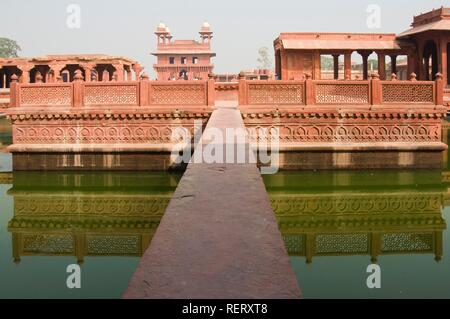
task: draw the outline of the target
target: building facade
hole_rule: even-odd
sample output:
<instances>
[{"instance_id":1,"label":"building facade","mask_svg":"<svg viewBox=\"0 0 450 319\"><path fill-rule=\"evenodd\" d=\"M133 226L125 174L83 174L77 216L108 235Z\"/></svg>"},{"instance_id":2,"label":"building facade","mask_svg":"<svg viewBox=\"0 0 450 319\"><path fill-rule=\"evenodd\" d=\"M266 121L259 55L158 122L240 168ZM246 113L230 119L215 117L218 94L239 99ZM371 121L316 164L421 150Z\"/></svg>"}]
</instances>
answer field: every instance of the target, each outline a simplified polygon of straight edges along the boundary
<instances>
[{"instance_id":1,"label":"building facade","mask_svg":"<svg viewBox=\"0 0 450 319\"><path fill-rule=\"evenodd\" d=\"M19 76L19 83L54 82L73 82L76 70L81 70L84 81L110 81L114 80L121 81L138 79L143 67L137 62L124 57L104 55L104 54L84 54L80 55L48 55L40 57L28 58L0 58L0 89L8 89L13 75Z\"/></svg>"},{"instance_id":2,"label":"building facade","mask_svg":"<svg viewBox=\"0 0 450 319\"><path fill-rule=\"evenodd\" d=\"M157 39L157 51L151 54L157 57L157 61L154 65L157 79L161 81L174 80L206 80L213 70L213 65L210 59L216 55L211 50L211 41L213 34L208 23L204 22L200 30L200 41L190 40L172 40L173 37L168 27L162 23L159 24L155 32Z\"/></svg>"},{"instance_id":3,"label":"building facade","mask_svg":"<svg viewBox=\"0 0 450 319\"><path fill-rule=\"evenodd\" d=\"M378 62L378 72L381 80L386 79L390 73L397 73L397 58L402 55L407 57L407 72L409 77L414 72L419 80L434 80L437 73L441 73L445 84L450 86L449 71L449 57L448 53L450 46L450 8L440 8L414 17L413 22L410 29L398 35L373 33L369 34L351 33L282 33L274 42L276 66L276 73L279 78L285 80L301 79L306 74L310 74L313 79L321 79L321 55L331 55L334 59L334 79L339 79L339 57L344 55L344 79L350 80L352 71L352 54L356 52L361 55L363 63L363 75L361 79L368 79L369 74L368 63L368 57L375 52ZM391 69L386 71L386 59L389 55Z\"/></svg>"}]
</instances>

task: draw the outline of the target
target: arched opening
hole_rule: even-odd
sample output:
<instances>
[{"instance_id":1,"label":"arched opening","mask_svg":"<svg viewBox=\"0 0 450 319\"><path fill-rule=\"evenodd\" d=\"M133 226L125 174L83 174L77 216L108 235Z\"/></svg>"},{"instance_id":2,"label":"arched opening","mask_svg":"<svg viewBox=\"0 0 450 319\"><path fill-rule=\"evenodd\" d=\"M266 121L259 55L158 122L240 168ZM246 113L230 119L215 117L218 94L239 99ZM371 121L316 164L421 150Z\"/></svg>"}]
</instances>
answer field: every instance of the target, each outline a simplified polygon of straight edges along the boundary
<instances>
[{"instance_id":1,"label":"arched opening","mask_svg":"<svg viewBox=\"0 0 450 319\"><path fill-rule=\"evenodd\" d=\"M184 80L188 80L188 73L187 71L183 69L184 70L181 70L179 74L179 78Z\"/></svg>"},{"instance_id":2,"label":"arched opening","mask_svg":"<svg viewBox=\"0 0 450 319\"><path fill-rule=\"evenodd\" d=\"M97 64L97 66L95 68L96 72L97 70L98 77L98 81L103 82L107 82L112 81L114 73L117 70L110 64Z\"/></svg>"},{"instance_id":3,"label":"arched opening","mask_svg":"<svg viewBox=\"0 0 450 319\"><path fill-rule=\"evenodd\" d=\"M437 51L437 47L434 41L428 41L425 46L424 48L423 57L423 61L424 79L427 80L435 80L435 77L438 72L438 62L437 60L438 56Z\"/></svg>"},{"instance_id":4,"label":"arched opening","mask_svg":"<svg viewBox=\"0 0 450 319\"><path fill-rule=\"evenodd\" d=\"M85 70L78 64L67 64L61 71L61 75L63 82L72 82L74 79L75 73L77 70L81 70L82 72L83 80L85 77Z\"/></svg>"},{"instance_id":5,"label":"arched opening","mask_svg":"<svg viewBox=\"0 0 450 319\"><path fill-rule=\"evenodd\" d=\"M355 52L352 53L351 58L351 79L354 80L363 80L364 76L362 58L359 53L355 51Z\"/></svg>"},{"instance_id":6,"label":"arched opening","mask_svg":"<svg viewBox=\"0 0 450 319\"><path fill-rule=\"evenodd\" d=\"M11 78L14 74L18 76L20 78L22 71L15 66L6 66L0 69L0 89L6 89L10 88Z\"/></svg>"},{"instance_id":7,"label":"arched opening","mask_svg":"<svg viewBox=\"0 0 450 319\"><path fill-rule=\"evenodd\" d=\"M39 72L42 77L42 82L47 82L47 79L50 68L48 65L36 65L35 67L30 70L30 83L35 83L36 81L36 76L38 73Z\"/></svg>"},{"instance_id":8,"label":"arched opening","mask_svg":"<svg viewBox=\"0 0 450 319\"><path fill-rule=\"evenodd\" d=\"M378 73L379 75L378 66L378 55L374 52L372 52L368 57L368 75L370 79L371 74Z\"/></svg>"}]
</instances>

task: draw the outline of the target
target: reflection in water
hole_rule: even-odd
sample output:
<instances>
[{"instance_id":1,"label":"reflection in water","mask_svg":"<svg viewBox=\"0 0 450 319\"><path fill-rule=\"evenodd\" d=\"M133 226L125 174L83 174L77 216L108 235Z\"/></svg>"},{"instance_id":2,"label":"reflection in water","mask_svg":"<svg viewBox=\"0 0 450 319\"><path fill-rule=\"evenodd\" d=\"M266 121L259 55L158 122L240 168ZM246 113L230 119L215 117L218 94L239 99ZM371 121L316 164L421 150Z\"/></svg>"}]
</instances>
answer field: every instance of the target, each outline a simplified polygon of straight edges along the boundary
<instances>
[{"instance_id":1,"label":"reflection in water","mask_svg":"<svg viewBox=\"0 0 450 319\"><path fill-rule=\"evenodd\" d=\"M12 264L11 255L19 270L23 263L43 256L47 258L69 258L74 262L83 263L84 268L100 262L97 258L87 260L86 257L109 257L111 262L102 261L103 267L113 267L116 257L122 258L142 256L154 234L179 180L180 176L166 173L63 173L17 172L12 175L13 185L6 191L13 202L11 217L1 225L6 228L11 235L9 244L0 241L0 260L6 257L4 247L13 245L9 259ZM115 296L120 296L133 272L138 259L130 259L130 268L119 272L114 276L123 277L122 286L116 287ZM112 292L101 291L102 282L97 282L97 296L108 296ZM93 272L97 275L106 269L98 269ZM0 296L3 290L0 284ZM26 263L25 268L30 264Z\"/></svg>"},{"instance_id":2,"label":"reflection in water","mask_svg":"<svg viewBox=\"0 0 450 319\"><path fill-rule=\"evenodd\" d=\"M318 297L359 296L353 291L346 291L346 287L341 287L340 295L334 295L326 291L328 284L323 281L326 274L333 273L333 280L342 275L358 283L359 278L349 273L351 268L342 258L348 258L352 256L366 256L366 262L359 260L354 264L368 265L372 262L390 266L389 255L399 264L405 261L401 256L426 255L430 256L428 262L424 261L430 273L436 263L432 260L440 261L448 247L444 247L444 234L446 224L442 211L447 196L446 175L438 171L417 171L401 172L377 171L372 173L362 172L287 172L264 177L265 182L287 250L296 269L300 286L303 290L306 297L311 296ZM307 283L313 277L316 285L323 287L321 293ZM298 264L298 257L312 265L307 268ZM366 289L362 278L355 291ZM392 291L388 295L385 290L379 296L397 296ZM403 283L397 282L399 288ZM308 272L309 278L304 278ZM314 268L318 261L318 268ZM422 272L426 271L421 267Z\"/></svg>"},{"instance_id":3,"label":"reflection in water","mask_svg":"<svg viewBox=\"0 0 450 319\"><path fill-rule=\"evenodd\" d=\"M141 256L148 246L170 200L173 191L177 184L176 178L171 179L164 175L164 185L155 182L154 175L146 176L107 174L88 174L78 175L62 174L56 175L44 174L16 173L14 177L14 187L7 192L14 198L14 218L9 222L8 229L12 234L14 261L20 261L21 256L46 255L74 255L81 263L85 256ZM155 181L161 182L161 177Z\"/></svg>"},{"instance_id":4,"label":"reflection in water","mask_svg":"<svg viewBox=\"0 0 450 319\"><path fill-rule=\"evenodd\" d=\"M328 184L322 173L322 178L314 177L315 184L311 183L306 187L300 181L310 179L314 174L292 174L284 176L284 185L295 185L295 180L300 182L297 188L293 188L288 192L279 192L271 187L270 177L267 182L273 207L288 250L291 255L305 256L307 262L311 262L314 256L344 255L351 254L368 254L375 263L380 254L410 253L432 253L438 261L442 255L442 235L446 225L441 212L443 190L439 183L435 186L427 184L425 188L417 189L417 176L413 173L383 174L378 172L374 180L389 182L391 190L384 189L381 184L379 190L364 183L359 185L351 182L361 173L331 173L333 182ZM439 182L440 172L427 174L427 182L435 181ZM395 182L401 184L397 190L392 187ZM318 192L310 193L311 188L316 188ZM407 182L415 183L409 189ZM358 186L358 191L353 190L354 186ZM365 183L371 178L366 178Z\"/></svg>"}]
</instances>

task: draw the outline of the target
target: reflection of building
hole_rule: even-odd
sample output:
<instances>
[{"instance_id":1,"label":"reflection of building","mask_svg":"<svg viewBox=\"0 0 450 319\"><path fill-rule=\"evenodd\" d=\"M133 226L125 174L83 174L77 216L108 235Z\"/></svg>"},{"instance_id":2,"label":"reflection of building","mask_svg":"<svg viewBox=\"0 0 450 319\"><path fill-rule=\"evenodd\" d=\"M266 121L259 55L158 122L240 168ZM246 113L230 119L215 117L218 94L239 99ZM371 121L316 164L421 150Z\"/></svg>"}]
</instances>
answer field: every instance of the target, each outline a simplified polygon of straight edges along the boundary
<instances>
[{"instance_id":1,"label":"reflection of building","mask_svg":"<svg viewBox=\"0 0 450 319\"><path fill-rule=\"evenodd\" d=\"M213 69L213 64L211 64L211 58L215 56L215 53L211 52L211 41L213 32L210 29L209 23L205 22L202 26L200 33L201 42L193 40L176 40L172 41L172 35L168 27L160 23L155 32L157 39L157 50L154 54L157 58L157 63L153 65L157 75L157 79L162 81L169 80L207 80Z\"/></svg>"},{"instance_id":2,"label":"reflection of building","mask_svg":"<svg viewBox=\"0 0 450 319\"><path fill-rule=\"evenodd\" d=\"M450 47L450 8L441 8L413 17L412 28L398 35L392 34L325 33L281 33L274 43L276 63L276 73L282 80L299 79L305 74L311 74L313 79L319 79L321 66L320 55L332 55L334 59L334 78L338 79L339 67L339 56L344 55L344 79L350 79L351 73L352 53L356 52L360 54L363 60L363 78L368 79L368 58L374 51L377 55L378 61L378 72L381 79L386 79L386 55L391 57L391 73L397 73L396 60L399 55L408 55L408 74L415 72L419 80L434 80L436 73L441 72L445 83L450 85L450 79L447 75L450 67L448 51Z\"/></svg>"},{"instance_id":3,"label":"reflection of building","mask_svg":"<svg viewBox=\"0 0 450 319\"><path fill-rule=\"evenodd\" d=\"M167 206L177 183L177 178L170 175L155 174L141 175L137 179L135 174L46 174L42 176L30 173L24 174L15 173L13 187L8 193L14 197L14 217L9 223L8 230L12 233L14 261L19 262L22 256L75 256L80 263L87 256L141 256L149 244Z\"/></svg>"},{"instance_id":4,"label":"reflection of building","mask_svg":"<svg viewBox=\"0 0 450 319\"><path fill-rule=\"evenodd\" d=\"M367 180L362 185L356 185L357 174L353 174L355 178L352 182L352 175L336 174L329 187L321 188L310 184L295 190L288 186L289 191L275 191L276 187L271 187L269 182L268 188L273 207L289 254L295 256L305 256L308 263L315 256L369 255L374 262L380 255L399 254L420 254L425 253L434 254L436 260L440 260L443 253L443 234L446 224L441 212L443 193L440 186L427 185L425 190L413 190L414 186L406 187L407 183L389 191L378 186L379 191L374 190L374 185ZM397 177L412 183L418 182L413 173L399 173ZM425 176L439 183L441 177L438 173ZM358 192L352 191L352 187L358 187ZM304 176L296 177L305 180ZM311 189L317 190L311 193Z\"/></svg>"}]
</instances>

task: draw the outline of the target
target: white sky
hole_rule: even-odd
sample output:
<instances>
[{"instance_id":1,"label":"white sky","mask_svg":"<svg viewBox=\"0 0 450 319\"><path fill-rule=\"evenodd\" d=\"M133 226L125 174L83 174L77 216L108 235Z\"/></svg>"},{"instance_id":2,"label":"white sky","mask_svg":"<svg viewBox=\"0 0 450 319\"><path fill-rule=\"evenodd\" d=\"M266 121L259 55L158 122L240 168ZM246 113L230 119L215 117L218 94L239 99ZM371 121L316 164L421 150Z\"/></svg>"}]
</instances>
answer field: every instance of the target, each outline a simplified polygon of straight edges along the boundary
<instances>
[{"instance_id":1,"label":"white sky","mask_svg":"<svg viewBox=\"0 0 450 319\"><path fill-rule=\"evenodd\" d=\"M50 54L67 54L100 53L126 56L138 61L146 67L146 72L153 76L154 57L149 54L155 50L156 40L153 32L160 20L170 27L175 39L198 39L198 32L204 20L208 20L214 33L213 49L218 55L213 60L216 73L229 73L251 68L257 67L258 49L266 45L272 50L274 40L280 32L309 32L313 31L328 32L381 32L398 33L409 28L413 15L442 6L450 6L450 2L442 0L309 0L166 0L162 1L146 0L0 0L0 37L7 37L16 40L22 48L21 56L34 56ZM68 29L66 22L68 15L66 11L68 4L79 4L81 9L81 29ZM369 4L378 4L381 9L381 29L369 29L366 22L368 15L366 11Z\"/></svg>"}]
</instances>

